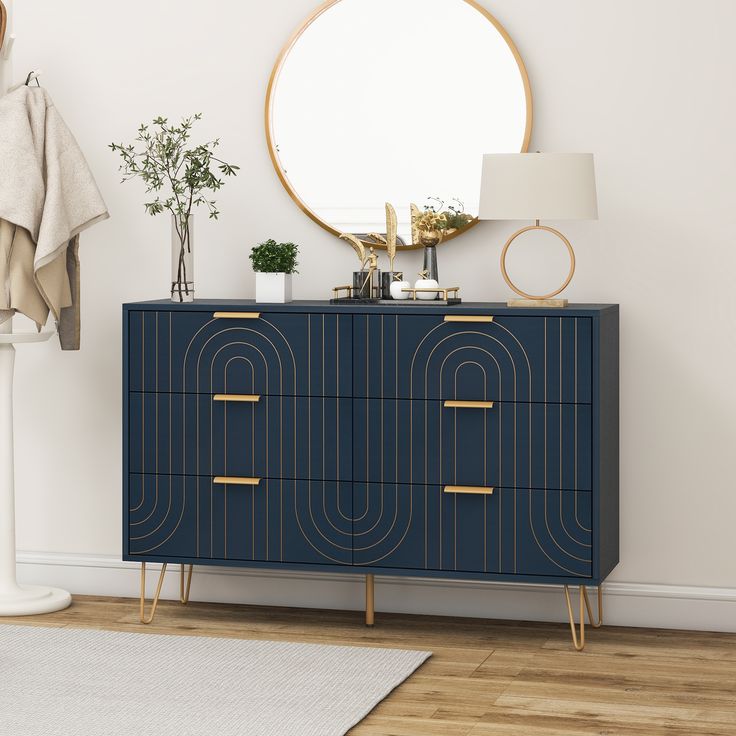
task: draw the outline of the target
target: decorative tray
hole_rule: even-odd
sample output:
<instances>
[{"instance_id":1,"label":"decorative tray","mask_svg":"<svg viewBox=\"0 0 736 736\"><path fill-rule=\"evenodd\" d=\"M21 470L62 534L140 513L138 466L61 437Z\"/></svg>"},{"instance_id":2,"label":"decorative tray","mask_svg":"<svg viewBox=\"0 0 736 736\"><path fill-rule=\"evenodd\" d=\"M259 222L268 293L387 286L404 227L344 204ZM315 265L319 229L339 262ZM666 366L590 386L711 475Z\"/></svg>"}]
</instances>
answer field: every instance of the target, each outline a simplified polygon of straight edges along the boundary
<instances>
[{"instance_id":1,"label":"decorative tray","mask_svg":"<svg viewBox=\"0 0 736 736\"><path fill-rule=\"evenodd\" d=\"M333 296L329 304L366 304L389 305L434 306L438 305L445 306L459 305L463 300L458 296L460 287L408 288L401 291L410 295L407 299L384 299L379 296L373 297L356 297L352 296L353 291L352 287L345 286L333 288ZM418 297L418 293L434 293L439 298L431 299L422 299ZM345 297L339 297L338 293L345 291L350 295Z\"/></svg>"},{"instance_id":2,"label":"decorative tray","mask_svg":"<svg viewBox=\"0 0 736 736\"><path fill-rule=\"evenodd\" d=\"M413 299L402 300L373 298L343 297L330 299L330 304L348 304L357 305L361 304L370 305L424 306L452 306L462 304L462 298L425 300Z\"/></svg>"}]
</instances>

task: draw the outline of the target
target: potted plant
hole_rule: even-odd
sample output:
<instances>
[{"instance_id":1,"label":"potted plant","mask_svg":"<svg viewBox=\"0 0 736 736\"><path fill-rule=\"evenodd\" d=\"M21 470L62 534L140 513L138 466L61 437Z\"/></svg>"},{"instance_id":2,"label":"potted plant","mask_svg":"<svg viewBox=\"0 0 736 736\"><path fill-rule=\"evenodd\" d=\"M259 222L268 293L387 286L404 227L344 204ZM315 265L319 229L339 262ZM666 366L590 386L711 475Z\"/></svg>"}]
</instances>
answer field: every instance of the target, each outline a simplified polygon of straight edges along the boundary
<instances>
[{"instance_id":1,"label":"potted plant","mask_svg":"<svg viewBox=\"0 0 736 736\"><path fill-rule=\"evenodd\" d=\"M141 124L134 144L111 143L109 147L123 158L120 169L123 173L123 182L139 176L145 184L147 193L156 192L155 200L144 203L145 209L152 217L168 210L172 218L172 259L171 300L177 302L192 302L194 297L193 254L193 208L205 204L211 219L217 219L220 213L210 193L220 189L224 182L217 175L234 176L240 168L215 157L214 152L219 144L219 138L191 148L187 147L194 122L199 121L203 115L197 114L183 119L179 125L170 125L167 119L159 116L152 121L151 125Z\"/></svg>"},{"instance_id":2,"label":"potted plant","mask_svg":"<svg viewBox=\"0 0 736 736\"><path fill-rule=\"evenodd\" d=\"M298 246L293 243L277 243L273 238L253 248L250 255L253 268L256 274L256 301L263 303L286 303L292 301L292 274L297 273L297 266Z\"/></svg>"}]
</instances>

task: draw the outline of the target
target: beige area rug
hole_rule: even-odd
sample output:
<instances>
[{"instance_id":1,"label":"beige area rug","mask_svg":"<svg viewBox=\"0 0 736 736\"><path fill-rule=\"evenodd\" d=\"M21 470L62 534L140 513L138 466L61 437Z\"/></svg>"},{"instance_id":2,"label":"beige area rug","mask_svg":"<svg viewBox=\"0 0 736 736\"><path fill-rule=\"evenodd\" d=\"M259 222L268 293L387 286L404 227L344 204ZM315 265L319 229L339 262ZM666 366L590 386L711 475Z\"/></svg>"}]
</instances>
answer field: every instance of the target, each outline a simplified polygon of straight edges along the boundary
<instances>
[{"instance_id":1,"label":"beige area rug","mask_svg":"<svg viewBox=\"0 0 736 736\"><path fill-rule=\"evenodd\" d=\"M0 630L0 736L342 736L430 657L430 652L243 640L1 625Z\"/></svg>"}]
</instances>

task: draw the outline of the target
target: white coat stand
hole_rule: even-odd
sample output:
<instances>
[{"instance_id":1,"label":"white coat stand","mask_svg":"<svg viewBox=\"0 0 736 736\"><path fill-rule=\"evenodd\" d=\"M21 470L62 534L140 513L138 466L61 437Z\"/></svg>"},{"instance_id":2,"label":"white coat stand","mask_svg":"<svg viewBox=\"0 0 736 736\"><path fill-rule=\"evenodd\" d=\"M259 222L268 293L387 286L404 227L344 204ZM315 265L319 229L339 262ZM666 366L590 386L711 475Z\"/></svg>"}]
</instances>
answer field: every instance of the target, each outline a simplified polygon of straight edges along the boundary
<instances>
[{"instance_id":1,"label":"white coat stand","mask_svg":"<svg viewBox=\"0 0 736 736\"><path fill-rule=\"evenodd\" d=\"M18 616L48 613L66 608L71 604L71 594L58 588L35 586L21 586L17 583L16 562L13 423L13 381L16 344L45 342L53 335L53 331L20 333L13 333L12 319L0 325L0 616ZM0 50L0 91L5 92L12 76L10 66L10 50L14 41L12 33L13 1L4 0L8 13L8 28L3 46Z\"/></svg>"}]
</instances>

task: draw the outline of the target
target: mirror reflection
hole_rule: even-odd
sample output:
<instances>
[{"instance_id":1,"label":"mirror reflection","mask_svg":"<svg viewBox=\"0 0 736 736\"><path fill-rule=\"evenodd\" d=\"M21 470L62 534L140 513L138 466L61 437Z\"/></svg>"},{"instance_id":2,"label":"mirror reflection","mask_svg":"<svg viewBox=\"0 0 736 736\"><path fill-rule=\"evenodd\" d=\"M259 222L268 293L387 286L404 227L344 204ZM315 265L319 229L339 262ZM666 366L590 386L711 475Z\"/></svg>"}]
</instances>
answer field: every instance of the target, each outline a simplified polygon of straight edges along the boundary
<instances>
[{"instance_id":1,"label":"mirror reflection","mask_svg":"<svg viewBox=\"0 0 736 736\"><path fill-rule=\"evenodd\" d=\"M528 79L515 47L498 23L476 3L468 0L337 0L311 18L277 64L269 91L269 141L275 166L291 195L310 216L332 232L363 234L386 231L385 202L392 202L398 214L398 234L405 245L413 243L410 205L470 215L454 221L460 228L447 228L450 236L473 222L478 210L482 153L526 151L531 130L531 101Z\"/></svg>"}]
</instances>

